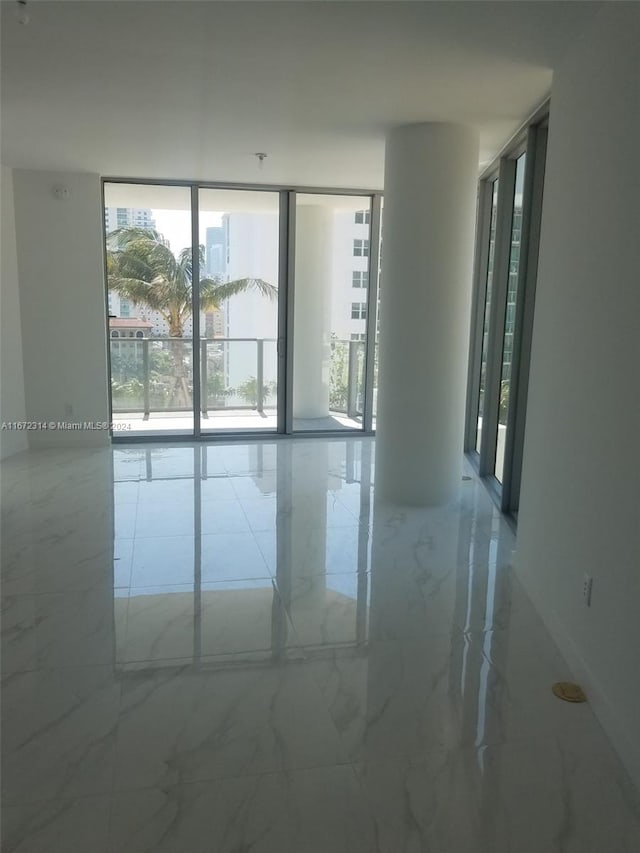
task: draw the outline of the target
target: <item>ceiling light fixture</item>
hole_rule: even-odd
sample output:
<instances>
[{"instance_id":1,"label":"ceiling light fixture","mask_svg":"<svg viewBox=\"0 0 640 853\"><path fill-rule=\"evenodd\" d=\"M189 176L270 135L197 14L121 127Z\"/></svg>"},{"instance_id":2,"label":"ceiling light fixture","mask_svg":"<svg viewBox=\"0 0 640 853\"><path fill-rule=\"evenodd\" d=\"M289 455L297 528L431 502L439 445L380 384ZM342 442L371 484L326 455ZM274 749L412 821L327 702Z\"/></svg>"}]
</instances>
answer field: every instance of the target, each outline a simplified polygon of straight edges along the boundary
<instances>
[{"instance_id":1,"label":"ceiling light fixture","mask_svg":"<svg viewBox=\"0 0 640 853\"><path fill-rule=\"evenodd\" d=\"M17 20L20 24L25 26L29 24L30 19L29 14L27 10L27 0L17 0L15 14Z\"/></svg>"},{"instance_id":2,"label":"ceiling light fixture","mask_svg":"<svg viewBox=\"0 0 640 853\"><path fill-rule=\"evenodd\" d=\"M263 168L264 160L268 157L267 153L263 152L257 152L253 155L258 159L259 163L259 169L262 170Z\"/></svg>"}]
</instances>

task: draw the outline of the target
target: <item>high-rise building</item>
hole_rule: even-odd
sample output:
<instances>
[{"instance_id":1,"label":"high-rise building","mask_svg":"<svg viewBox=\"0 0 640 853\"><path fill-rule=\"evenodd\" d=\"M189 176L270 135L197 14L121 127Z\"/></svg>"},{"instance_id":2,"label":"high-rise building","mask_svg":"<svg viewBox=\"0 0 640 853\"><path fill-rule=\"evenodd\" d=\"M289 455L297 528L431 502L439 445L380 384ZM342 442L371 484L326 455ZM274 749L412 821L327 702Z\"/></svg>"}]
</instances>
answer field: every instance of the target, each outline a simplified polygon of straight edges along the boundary
<instances>
[{"instance_id":1,"label":"high-rise building","mask_svg":"<svg viewBox=\"0 0 640 853\"><path fill-rule=\"evenodd\" d=\"M366 337L368 289L370 210L334 210L331 215L328 243L325 248L329 285L327 295L328 322L332 341L364 341ZM226 281L255 275L277 286L278 278L278 256L274 249L278 239L278 222L275 216L261 212L233 212L223 214L222 226L207 228L205 269L209 275L221 275ZM237 294L223 305L225 330L224 336L230 338L254 338L272 341L278 337L277 312L268 306L264 296L254 291ZM235 387L256 374L256 354L250 346L230 343L226 351L225 375L228 385ZM264 366L265 382L275 381L277 368L276 362L265 357ZM207 337L215 337L206 325Z\"/></svg>"},{"instance_id":2,"label":"high-rise building","mask_svg":"<svg viewBox=\"0 0 640 853\"><path fill-rule=\"evenodd\" d=\"M156 225L151 209L143 208L105 207L105 231L107 235L121 228L133 227L155 229ZM148 320L156 325L155 319L142 315L137 309L133 307L131 302L113 291L108 290L108 313L114 317L125 318L131 318L132 310L137 313L140 319Z\"/></svg>"},{"instance_id":3,"label":"high-rise building","mask_svg":"<svg viewBox=\"0 0 640 853\"><path fill-rule=\"evenodd\" d=\"M205 265L204 274L209 277L221 280L226 280L228 242L228 234L227 221L226 218L221 226L211 226L206 229L205 240ZM225 319L222 305L218 310L203 312L203 320L204 324L203 333L205 338L224 337L225 331Z\"/></svg>"},{"instance_id":4,"label":"high-rise building","mask_svg":"<svg viewBox=\"0 0 640 853\"><path fill-rule=\"evenodd\" d=\"M120 228L131 227L155 229L156 225L151 209L146 208L105 207L105 227L107 234Z\"/></svg>"},{"instance_id":5,"label":"high-rise building","mask_svg":"<svg viewBox=\"0 0 640 853\"><path fill-rule=\"evenodd\" d=\"M135 305L129 300L110 290L108 296L109 314L116 317L139 319L152 324L151 336L156 337L169 336L168 324L160 312L143 305ZM118 207L105 207L105 230L107 234L121 228L141 228L156 229L156 221L151 208ZM187 318L184 328L184 336L190 336L192 327L191 318Z\"/></svg>"},{"instance_id":6,"label":"high-rise building","mask_svg":"<svg viewBox=\"0 0 640 853\"><path fill-rule=\"evenodd\" d=\"M222 276L226 275L227 257L228 229L228 220L225 216L222 226L215 226L206 228L205 247L205 271L208 276Z\"/></svg>"},{"instance_id":7,"label":"high-rise building","mask_svg":"<svg viewBox=\"0 0 640 853\"><path fill-rule=\"evenodd\" d=\"M366 333L369 255L370 255L369 234L370 210L363 210L335 213L333 235L333 276L331 296L331 330L340 340L365 341Z\"/></svg>"}]
</instances>

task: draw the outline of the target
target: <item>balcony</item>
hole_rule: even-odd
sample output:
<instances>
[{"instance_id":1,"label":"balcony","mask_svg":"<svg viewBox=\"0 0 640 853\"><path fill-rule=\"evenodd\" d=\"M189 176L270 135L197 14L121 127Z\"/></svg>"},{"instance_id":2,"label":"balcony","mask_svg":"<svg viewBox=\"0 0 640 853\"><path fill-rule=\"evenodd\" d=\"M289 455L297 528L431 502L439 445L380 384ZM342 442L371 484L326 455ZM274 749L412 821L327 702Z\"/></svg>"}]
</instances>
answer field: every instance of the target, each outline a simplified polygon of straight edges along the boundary
<instances>
[{"instance_id":1,"label":"balcony","mask_svg":"<svg viewBox=\"0 0 640 853\"><path fill-rule=\"evenodd\" d=\"M110 338L112 410L115 434L123 436L134 434L190 434L193 427L193 358L191 338L154 337L150 338ZM205 432L262 431L277 429L277 340L261 338L215 338L200 341L201 430ZM364 386L365 342L334 339L330 341L330 357L327 361L329 390L329 411L326 417L309 419L294 419L293 431L362 429Z\"/></svg>"}]
</instances>

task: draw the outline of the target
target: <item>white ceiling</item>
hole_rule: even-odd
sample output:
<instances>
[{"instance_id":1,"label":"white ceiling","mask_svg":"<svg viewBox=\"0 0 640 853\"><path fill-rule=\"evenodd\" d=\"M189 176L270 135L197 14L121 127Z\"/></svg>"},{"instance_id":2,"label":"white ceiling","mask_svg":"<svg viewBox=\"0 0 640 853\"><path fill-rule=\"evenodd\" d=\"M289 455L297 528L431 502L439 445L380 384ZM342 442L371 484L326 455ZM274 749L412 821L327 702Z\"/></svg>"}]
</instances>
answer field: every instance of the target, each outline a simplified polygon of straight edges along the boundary
<instances>
[{"instance_id":1,"label":"white ceiling","mask_svg":"<svg viewBox=\"0 0 640 853\"><path fill-rule=\"evenodd\" d=\"M140 2L58 2L29 2L30 24L22 27L16 20L14 2L2 3L2 161L14 167L98 172L110 176L184 178L318 186L382 187L385 133L395 125L432 119L471 123L480 131L482 163L492 156L550 90L552 71L570 41L578 37L598 3L568 2L294 2L172 2L168 0ZM254 155L257 150L269 153L261 170Z\"/></svg>"}]
</instances>

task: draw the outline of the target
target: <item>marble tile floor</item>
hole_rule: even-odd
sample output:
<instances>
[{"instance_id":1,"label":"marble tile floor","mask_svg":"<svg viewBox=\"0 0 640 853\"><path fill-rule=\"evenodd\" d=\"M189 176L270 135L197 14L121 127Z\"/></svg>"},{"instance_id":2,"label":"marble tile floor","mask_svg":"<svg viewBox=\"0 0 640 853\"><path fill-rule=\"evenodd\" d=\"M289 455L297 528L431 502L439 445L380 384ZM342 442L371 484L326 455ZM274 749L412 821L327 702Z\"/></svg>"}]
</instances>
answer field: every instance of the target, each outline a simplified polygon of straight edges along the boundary
<instances>
[{"instance_id":1,"label":"marble tile floor","mask_svg":"<svg viewBox=\"0 0 640 853\"><path fill-rule=\"evenodd\" d=\"M43 451L14 456L2 465L2 632L3 852L10 853L522 853L636 853L640 848L640 800L588 706L561 704L550 692L551 682L572 675L510 567L515 537L475 478L461 482L458 496L447 508L405 509L375 500L373 439L343 438L220 445L119 446L112 449Z\"/></svg>"}]
</instances>

